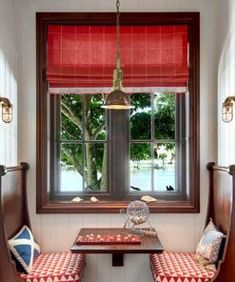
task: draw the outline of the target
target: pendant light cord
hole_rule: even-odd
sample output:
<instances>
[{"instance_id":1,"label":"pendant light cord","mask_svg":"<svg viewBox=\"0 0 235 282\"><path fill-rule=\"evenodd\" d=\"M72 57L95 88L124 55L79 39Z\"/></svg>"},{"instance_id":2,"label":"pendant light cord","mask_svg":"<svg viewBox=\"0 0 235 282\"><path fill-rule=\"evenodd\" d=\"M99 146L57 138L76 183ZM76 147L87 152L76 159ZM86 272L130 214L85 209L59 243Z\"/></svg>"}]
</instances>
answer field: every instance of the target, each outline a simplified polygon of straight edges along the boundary
<instances>
[{"instance_id":1,"label":"pendant light cord","mask_svg":"<svg viewBox=\"0 0 235 282\"><path fill-rule=\"evenodd\" d=\"M120 4L119 0L117 0L116 3L116 11L117 9L116 16L116 67L117 69L121 69L120 56L120 14L119 7L120 9Z\"/></svg>"},{"instance_id":2,"label":"pendant light cord","mask_svg":"<svg viewBox=\"0 0 235 282\"><path fill-rule=\"evenodd\" d=\"M113 85L114 89L119 90L122 88L123 73L122 72L121 67L120 48L120 9L119 11L120 5L120 1L118 0L116 2L116 69L114 69L113 76Z\"/></svg>"}]
</instances>

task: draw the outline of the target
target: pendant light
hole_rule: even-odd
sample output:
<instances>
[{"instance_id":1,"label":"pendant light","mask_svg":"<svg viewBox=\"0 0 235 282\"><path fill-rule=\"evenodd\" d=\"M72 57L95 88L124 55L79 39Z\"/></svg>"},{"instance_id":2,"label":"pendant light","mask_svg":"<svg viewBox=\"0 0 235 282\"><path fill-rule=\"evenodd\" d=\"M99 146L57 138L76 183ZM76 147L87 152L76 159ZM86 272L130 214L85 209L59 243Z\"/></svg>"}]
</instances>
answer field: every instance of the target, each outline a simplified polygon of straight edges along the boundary
<instances>
[{"instance_id":1,"label":"pendant light","mask_svg":"<svg viewBox=\"0 0 235 282\"><path fill-rule=\"evenodd\" d=\"M113 74L113 87L114 89L107 97L104 104L100 107L107 109L120 110L128 110L133 108L135 108L131 105L129 96L122 91L121 89L122 87L123 73L121 69L120 48L120 14L119 10L120 4L119 0L117 0L116 3L117 12L116 15L116 69L114 69Z\"/></svg>"}]
</instances>

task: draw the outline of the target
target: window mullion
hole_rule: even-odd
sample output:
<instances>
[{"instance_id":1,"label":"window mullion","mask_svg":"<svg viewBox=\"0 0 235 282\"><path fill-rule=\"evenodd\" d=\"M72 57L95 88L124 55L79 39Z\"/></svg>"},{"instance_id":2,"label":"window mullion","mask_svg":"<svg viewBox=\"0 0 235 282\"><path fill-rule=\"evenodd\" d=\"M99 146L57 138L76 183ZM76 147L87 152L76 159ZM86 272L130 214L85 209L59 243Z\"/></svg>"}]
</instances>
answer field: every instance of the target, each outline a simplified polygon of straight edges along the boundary
<instances>
[{"instance_id":1,"label":"window mullion","mask_svg":"<svg viewBox=\"0 0 235 282\"><path fill-rule=\"evenodd\" d=\"M129 111L123 110L116 111L112 110L108 112L109 138L109 145L108 143L109 151L108 157L109 159L108 163L109 165L109 188L113 198L116 199L122 199L126 195L129 190Z\"/></svg>"},{"instance_id":2,"label":"window mullion","mask_svg":"<svg viewBox=\"0 0 235 282\"><path fill-rule=\"evenodd\" d=\"M81 134L82 140L82 168L83 172L82 183L82 191L84 191L86 186L86 182L85 184L86 178L86 173L85 169L86 161L86 151L85 128L85 115L84 104L85 106L84 100L85 100L83 95L82 98L82 102L83 100L82 107L82 130Z\"/></svg>"},{"instance_id":3,"label":"window mullion","mask_svg":"<svg viewBox=\"0 0 235 282\"><path fill-rule=\"evenodd\" d=\"M155 179L154 178L154 149L155 131L155 124L154 113L155 115L154 106L154 93L152 93L150 97L151 97L151 141L152 139L151 146L151 191L154 192Z\"/></svg>"},{"instance_id":4,"label":"window mullion","mask_svg":"<svg viewBox=\"0 0 235 282\"><path fill-rule=\"evenodd\" d=\"M49 184L50 186L50 197L53 198L55 194L59 192L60 190L60 177L57 176L60 175L61 170L60 169L60 149L61 145L60 138L60 101L61 97L58 95L50 95L50 133L50 137L52 141L51 143L50 150L50 165L51 175Z\"/></svg>"},{"instance_id":5,"label":"window mullion","mask_svg":"<svg viewBox=\"0 0 235 282\"><path fill-rule=\"evenodd\" d=\"M183 94L177 95L176 96L176 187L178 187L181 192L186 190L186 176L185 178L186 172L186 149L185 138L186 134L185 115L185 94L181 93Z\"/></svg>"}]
</instances>

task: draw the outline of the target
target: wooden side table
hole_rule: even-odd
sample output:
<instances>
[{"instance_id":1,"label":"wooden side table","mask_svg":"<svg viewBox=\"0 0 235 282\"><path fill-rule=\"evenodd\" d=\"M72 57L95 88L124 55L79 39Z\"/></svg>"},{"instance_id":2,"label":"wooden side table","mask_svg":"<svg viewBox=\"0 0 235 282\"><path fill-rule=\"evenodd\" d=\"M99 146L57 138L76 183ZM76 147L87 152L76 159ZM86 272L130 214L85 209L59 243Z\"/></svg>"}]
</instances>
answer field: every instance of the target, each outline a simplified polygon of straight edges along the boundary
<instances>
[{"instance_id":1,"label":"wooden side table","mask_svg":"<svg viewBox=\"0 0 235 282\"><path fill-rule=\"evenodd\" d=\"M146 254L154 253L158 253L163 251L163 247L158 237L142 236L138 236L138 242L131 243L125 242L119 242L115 243L115 241L108 243L96 242L92 242L92 240L87 243L85 242L81 242L80 238L84 238L88 237L93 236L97 239L97 235L103 238L107 238L108 236L115 237L121 236L122 238L131 234L134 235L126 229L120 228L84 228L80 230L80 231L76 239L71 248L71 252L78 253L91 253L89 254L96 253L108 253L112 254L112 266L124 266L124 254L127 253L139 254L148 253ZM80 240L80 242L77 241Z\"/></svg>"}]
</instances>

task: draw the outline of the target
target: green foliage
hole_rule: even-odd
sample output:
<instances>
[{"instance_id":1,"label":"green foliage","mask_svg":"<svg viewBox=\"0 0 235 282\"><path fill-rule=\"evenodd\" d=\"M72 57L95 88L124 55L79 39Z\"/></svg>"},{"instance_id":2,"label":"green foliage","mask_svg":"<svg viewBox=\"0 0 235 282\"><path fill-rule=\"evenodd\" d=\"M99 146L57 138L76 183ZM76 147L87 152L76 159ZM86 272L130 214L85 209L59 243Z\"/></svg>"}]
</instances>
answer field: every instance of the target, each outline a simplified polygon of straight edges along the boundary
<instances>
[{"instance_id":1,"label":"green foliage","mask_svg":"<svg viewBox=\"0 0 235 282\"><path fill-rule=\"evenodd\" d=\"M167 140L175 140L175 94L155 94L154 97L154 136L153 136L156 141ZM151 121L152 117L151 110L151 94L133 94L131 99L132 103L135 107L131 115L130 121L131 127L131 138L134 142L134 140L152 140L151 133ZM131 160L145 160L147 155L149 154L148 150L149 146L148 144L140 144L142 145L133 148L131 154ZM170 150L174 149L175 145L174 143L165 143L166 150ZM154 148L156 157L159 157L157 151L158 147L160 147L159 143Z\"/></svg>"},{"instance_id":2,"label":"green foliage","mask_svg":"<svg viewBox=\"0 0 235 282\"><path fill-rule=\"evenodd\" d=\"M96 144L90 145L92 148L92 157L95 159L97 171L100 173L102 173L102 165L104 154L104 144L98 143Z\"/></svg>"},{"instance_id":3,"label":"green foliage","mask_svg":"<svg viewBox=\"0 0 235 282\"><path fill-rule=\"evenodd\" d=\"M149 94L143 93L134 93L136 94L132 94L130 98L131 100L131 104L135 107L133 112L132 113L136 111L137 109L141 109L150 108L151 106L151 96Z\"/></svg>"},{"instance_id":4,"label":"green foliage","mask_svg":"<svg viewBox=\"0 0 235 282\"><path fill-rule=\"evenodd\" d=\"M148 112L137 112L131 116L131 124L130 122L131 128L131 139L134 140L144 140L151 139L151 114L148 110Z\"/></svg>"},{"instance_id":5,"label":"green foliage","mask_svg":"<svg viewBox=\"0 0 235 282\"><path fill-rule=\"evenodd\" d=\"M155 118L155 139L159 140L168 139L174 140L175 138L175 95L173 94L158 94L157 96L156 94L155 105L155 111L156 109Z\"/></svg>"},{"instance_id":6,"label":"green foliage","mask_svg":"<svg viewBox=\"0 0 235 282\"><path fill-rule=\"evenodd\" d=\"M92 139L99 140L104 140L106 137L105 130L105 113L104 109L100 108L103 103L102 95L101 94L97 95L87 95L87 94L83 96L84 101L87 110L85 115L86 121L85 119L86 128L89 132L91 140ZM89 100L87 96L91 96L89 98ZM98 133L97 131L98 128Z\"/></svg>"},{"instance_id":7,"label":"green foliage","mask_svg":"<svg viewBox=\"0 0 235 282\"><path fill-rule=\"evenodd\" d=\"M79 174L83 175L83 158L81 158L82 154L82 149L81 145L75 144L63 144L61 147L61 160L62 164L67 166L67 168L72 169L74 169L73 168L77 170Z\"/></svg>"},{"instance_id":8,"label":"green foliage","mask_svg":"<svg viewBox=\"0 0 235 282\"><path fill-rule=\"evenodd\" d=\"M147 160L151 158L151 149L150 144L144 143L138 143L136 144L131 144L130 148L130 152L131 160L136 161Z\"/></svg>"},{"instance_id":9,"label":"green foliage","mask_svg":"<svg viewBox=\"0 0 235 282\"><path fill-rule=\"evenodd\" d=\"M61 139L64 140L81 140L82 136L82 130L81 126L82 120L82 104L81 97L78 95L63 95L61 98L61 122L62 120L61 126L62 128L60 133L61 135ZM72 116L75 116L77 119L77 121L72 119Z\"/></svg>"}]
</instances>

